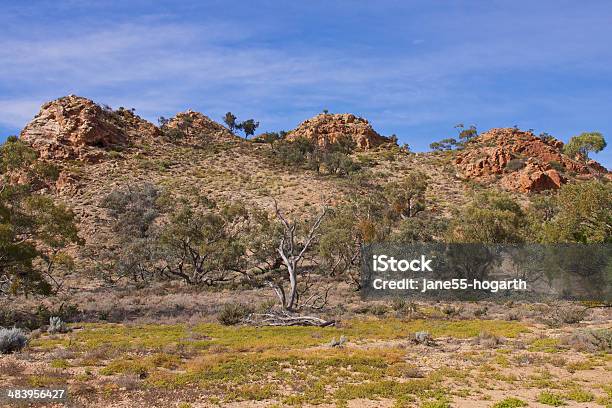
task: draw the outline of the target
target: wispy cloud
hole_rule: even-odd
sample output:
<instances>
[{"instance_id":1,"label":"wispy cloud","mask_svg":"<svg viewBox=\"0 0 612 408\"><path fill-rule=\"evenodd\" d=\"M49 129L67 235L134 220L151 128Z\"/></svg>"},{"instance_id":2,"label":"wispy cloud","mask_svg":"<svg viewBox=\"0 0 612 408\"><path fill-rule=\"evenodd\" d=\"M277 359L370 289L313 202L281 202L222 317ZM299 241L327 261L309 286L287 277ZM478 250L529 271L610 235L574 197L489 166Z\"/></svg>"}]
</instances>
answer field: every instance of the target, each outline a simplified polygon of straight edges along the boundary
<instances>
[{"instance_id":1,"label":"wispy cloud","mask_svg":"<svg viewBox=\"0 0 612 408\"><path fill-rule=\"evenodd\" d=\"M7 100L0 100L0 123L15 128L20 128L32 118L33 112L37 112L44 101L40 99L23 100L23 99L11 99Z\"/></svg>"},{"instance_id":2,"label":"wispy cloud","mask_svg":"<svg viewBox=\"0 0 612 408\"><path fill-rule=\"evenodd\" d=\"M222 98L225 93L232 99L240 93L246 98L266 98L278 95L293 98L300 95L299 88L294 96L280 93L296 91L296 87L320 86L317 90L305 94L321 99L345 98L392 103L404 102L409 98L415 102L439 97L440 84L451 86L467 72L477 74L496 70L519 68L533 69L552 62L567 63L569 58L554 49L532 51L527 48L518 48L515 42L505 43L485 40L474 43L458 44L414 55L395 54L370 56L354 54L352 49L304 48L296 50L234 44L238 27L223 24L224 35L219 32L219 26L208 26L165 24L151 25L131 23L105 27L76 36L22 39L4 38L0 41L0 77L3 81L21 83L27 88L72 89L97 93L104 87L121 87L124 94L137 94L157 88L164 94L187 94L199 90L221 90L214 96Z\"/></svg>"}]
</instances>

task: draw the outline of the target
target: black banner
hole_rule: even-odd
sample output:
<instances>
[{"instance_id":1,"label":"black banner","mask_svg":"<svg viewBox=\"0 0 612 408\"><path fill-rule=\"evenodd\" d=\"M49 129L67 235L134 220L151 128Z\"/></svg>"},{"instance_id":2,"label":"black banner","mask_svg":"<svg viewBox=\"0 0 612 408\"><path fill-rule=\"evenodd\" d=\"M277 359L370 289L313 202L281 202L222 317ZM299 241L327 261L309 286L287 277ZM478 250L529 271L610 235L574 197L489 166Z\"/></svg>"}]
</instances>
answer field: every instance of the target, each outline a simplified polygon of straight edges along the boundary
<instances>
[{"instance_id":1,"label":"black banner","mask_svg":"<svg viewBox=\"0 0 612 408\"><path fill-rule=\"evenodd\" d=\"M520 299L535 301L561 299L611 302L612 298L612 244L499 245L422 243L405 245L389 244L375 244L362 247L362 297L369 298L402 297L445 300Z\"/></svg>"}]
</instances>

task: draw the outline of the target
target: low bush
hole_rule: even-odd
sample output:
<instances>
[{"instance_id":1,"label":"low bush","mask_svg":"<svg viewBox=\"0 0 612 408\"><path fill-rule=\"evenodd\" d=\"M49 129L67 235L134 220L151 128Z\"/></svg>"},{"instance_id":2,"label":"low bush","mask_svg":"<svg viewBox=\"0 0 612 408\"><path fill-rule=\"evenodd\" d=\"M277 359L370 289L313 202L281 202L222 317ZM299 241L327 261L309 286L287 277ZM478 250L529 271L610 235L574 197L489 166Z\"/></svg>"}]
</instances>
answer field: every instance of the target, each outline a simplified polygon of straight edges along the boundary
<instances>
[{"instance_id":1,"label":"low bush","mask_svg":"<svg viewBox=\"0 0 612 408\"><path fill-rule=\"evenodd\" d=\"M414 342L418 344L423 344L428 345L432 343L433 341L432 337L429 332L425 331L417 331L419 332L415 332L414 338Z\"/></svg>"},{"instance_id":2,"label":"low bush","mask_svg":"<svg viewBox=\"0 0 612 408\"><path fill-rule=\"evenodd\" d=\"M17 377L26 370L25 364L18 361L8 360L0 361L0 371L3 375L8 376Z\"/></svg>"},{"instance_id":3,"label":"low bush","mask_svg":"<svg viewBox=\"0 0 612 408\"><path fill-rule=\"evenodd\" d=\"M479 335L474 339L474 343L489 348L494 348L504 343L503 339L488 332L484 331L479 333Z\"/></svg>"},{"instance_id":4,"label":"low bush","mask_svg":"<svg viewBox=\"0 0 612 408\"><path fill-rule=\"evenodd\" d=\"M562 397L561 396L548 391L543 391L543 392L539 394L537 401L545 405L555 406L556 407L565 405L565 403Z\"/></svg>"},{"instance_id":5,"label":"low bush","mask_svg":"<svg viewBox=\"0 0 612 408\"><path fill-rule=\"evenodd\" d=\"M485 306L477 309L473 312L475 317L483 317L487 315L488 311L488 307Z\"/></svg>"},{"instance_id":6,"label":"low bush","mask_svg":"<svg viewBox=\"0 0 612 408\"><path fill-rule=\"evenodd\" d=\"M551 167L559 172L564 172L565 170L565 168L560 162L556 161L550 161L549 163Z\"/></svg>"},{"instance_id":7,"label":"low bush","mask_svg":"<svg viewBox=\"0 0 612 408\"><path fill-rule=\"evenodd\" d=\"M302 137L291 141L285 139L277 141L273 146L270 156L272 159L282 165L294 167L301 167L316 171L318 173L326 172L325 173L342 177L351 175L357 172L361 169L361 165L352 159L351 154L354 150L356 146L353 140L349 137L344 137L325 147L319 146L316 142Z\"/></svg>"},{"instance_id":8,"label":"low bush","mask_svg":"<svg viewBox=\"0 0 612 408\"><path fill-rule=\"evenodd\" d=\"M9 329L5 328L0 328L0 354L6 354L22 350L26 345L28 340L26 335L23 330L14 327Z\"/></svg>"},{"instance_id":9,"label":"low bush","mask_svg":"<svg viewBox=\"0 0 612 408\"><path fill-rule=\"evenodd\" d=\"M552 309L552 311L543 319L545 323L551 327L559 327L565 324L575 324L580 322L585 319L588 313L588 309L583 307L566 306L568 307L559 306Z\"/></svg>"},{"instance_id":10,"label":"low bush","mask_svg":"<svg viewBox=\"0 0 612 408\"><path fill-rule=\"evenodd\" d=\"M171 141L176 141L185 139L188 135L182 130L177 128L169 127L165 127L161 129L164 136L164 137Z\"/></svg>"},{"instance_id":11,"label":"low bush","mask_svg":"<svg viewBox=\"0 0 612 408\"><path fill-rule=\"evenodd\" d=\"M592 392L587 391L577 388L575 388L568 392L566 395L567 398L573 401L581 403L584 402L592 402L595 398L595 397Z\"/></svg>"},{"instance_id":12,"label":"low bush","mask_svg":"<svg viewBox=\"0 0 612 408\"><path fill-rule=\"evenodd\" d=\"M608 352L612 351L612 330L608 329L591 329L587 330L580 330L576 331L570 335L566 336L561 339L561 343L570 347L578 351L589 352L597 352L599 351Z\"/></svg>"},{"instance_id":13,"label":"low bush","mask_svg":"<svg viewBox=\"0 0 612 408\"><path fill-rule=\"evenodd\" d=\"M386 305L380 304L375 304L371 306L370 306L368 311L373 315L379 317L383 316L387 313L388 309Z\"/></svg>"},{"instance_id":14,"label":"low bush","mask_svg":"<svg viewBox=\"0 0 612 408\"><path fill-rule=\"evenodd\" d=\"M78 319L81 312L75 304L61 305L60 307L51 309L43 304L40 304L34 308L18 307L13 303L4 302L0 302L0 327L10 327L14 326L30 330L34 330L46 325L52 316L58 316L64 321L74 320Z\"/></svg>"},{"instance_id":15,"label":"low bush","mask_svg":"<svg viewBox=\"0 0 612 408\"><path fill-rule=\"evenodd\" d=\"M220 323L224 325L235 325L243 321L249 314L253 313L253 309L250 307L242 304L236 303L228 303L223 305L221 309L217 318Z\"/></svg>"},{"instance_id":16,"label":"low bush","mask_svg":"<svg viewBox=\"0 0 612 408\"><path fill-rule=\"evenodd\" d=\"M392 309L396 311L401 311L405 308L407 303L405 299L400 297L396 298L394 298L391 304Z\"/></svg>"},{"instance_id":17,"label":"low bush","mask_svg":"<svg viewBox=\"0 0 612 408\"><path fill-rule=\"evenodd\" d=\"M494 408L514 408L525 407L529 404L517 398L511 397L509 397L496 403L491 407Z\"/></svg>"},{"instance_id":18,"label":"low bush","mask_svg":"<svg viewBox=\"0 0 612 408\"><path fill-rule=\"evenodd\" d=\"M463 310L463 307L456 307L452 305L444 305L441 309L442 312L446 317L451 318L455 317L460 315Z\"/></svg>"},{"instance_id":19,"label":"low bush","mask_svg":"<svg viewBox=\"0 0 612 408\"><path fill-rule=\"evenodd\" d=\"M413 302L408 302L402 298L395 298L391 304L391 308L395 311L397 316L400 317L409 316L413 317L417 314L418 308L417 304Z\"/></svg>"},{"instance_id":20,"label":"low bush","mask_svg":"<svg viewBox=\"0 0 612 408\"><path fill-rule=\"evenodd\" d=\"M61 317L57 316L54 316L49 318L49 326L47 330L47 332L52 334L57 333L67 333L69 330L64 321L62 321Z\"/></svg>"}]
</instances>

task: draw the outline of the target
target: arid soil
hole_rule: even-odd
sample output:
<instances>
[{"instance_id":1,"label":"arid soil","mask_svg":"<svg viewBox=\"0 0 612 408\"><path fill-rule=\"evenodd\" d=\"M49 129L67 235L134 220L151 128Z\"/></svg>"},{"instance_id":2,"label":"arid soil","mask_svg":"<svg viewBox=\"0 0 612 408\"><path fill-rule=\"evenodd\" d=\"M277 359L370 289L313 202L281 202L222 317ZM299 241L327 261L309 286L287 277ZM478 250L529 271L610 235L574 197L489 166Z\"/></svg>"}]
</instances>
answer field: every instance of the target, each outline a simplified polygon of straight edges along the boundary
<instances>
[{"instance_id":1,"label":"arid soil","mask_svg":"<svg viewBox=\"0 0 612 408\"><path fill-rule=\"evenodd\" d=\"M256 327L246 324L224 326L218 322L219 314L227 302L254 305L256 313L269 309L273 303L272 293L264 291L231 291L211 292L191 291L176 285L164 285L154 288L92 292L72 297L83 311L73 317L70 333L49 334L40 329L32 333L30 343L23 352L0 357L0 377L6 386L48 387L57 384L68 384L73 406L112 407L152 406L159 407L268 407L272 406L371 407L500 407L520 405L493 405L513 396L534 408L560 404L579 407L610 406L612 395L610 346L611 310L572 303L546 304L503 303L417 303L394 301L363 302L349 287L337 286L324 317L338 321L335 327ZM416 331L430 334L425 342L415 340ZM340 337L346 341L339 346L332 346ZM603 336L593 341L592 333Z\"/></svg>"}]
</instances>

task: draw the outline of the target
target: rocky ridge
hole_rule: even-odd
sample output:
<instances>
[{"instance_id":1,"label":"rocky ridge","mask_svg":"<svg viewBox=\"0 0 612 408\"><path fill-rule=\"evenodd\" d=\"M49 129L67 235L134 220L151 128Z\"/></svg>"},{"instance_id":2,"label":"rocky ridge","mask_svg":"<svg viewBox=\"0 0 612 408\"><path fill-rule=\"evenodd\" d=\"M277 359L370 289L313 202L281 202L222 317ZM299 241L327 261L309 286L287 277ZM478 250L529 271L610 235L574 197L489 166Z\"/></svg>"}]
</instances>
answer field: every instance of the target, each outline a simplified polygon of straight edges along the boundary
<instances>
[{"instance_id":1,"label":"rocky ridge","mask_svg":"<svg viewBox=\"0 0 612 408\"><path fill-rule=\"evenodd\" d=\"M93 163L111 157L110 150L120 151L134 147L137 154L140 150L137 146L147 144L184 144L201 146L209 142L241 141L225 127L202 114L191 110L179 113L158 127L136 115L132 110L120 108L116 110L102 107L87 98L70 95L44 104L38 114L21 132L21 138L39 152L42 160L77 160ZM494 182L505 189L525 193L559 188L563 184L573 179L587 179L595 177L612 177L606 168L595 162L571 158L563 153L563 143L553 138L539 138L532 133L513 128L494 128L469 141L463 149L455 153L455 166L461 178L485 183ZM289 141L302 137L316 141L322 148L336 142L344 137L350 137L359 149L366 150L392 142L375 131L367 120L351 114L320 114L303 122L286 136ZM57 183L60 190L74 183L70 172L62 172Z\"/></svg>"}]
</instances>

